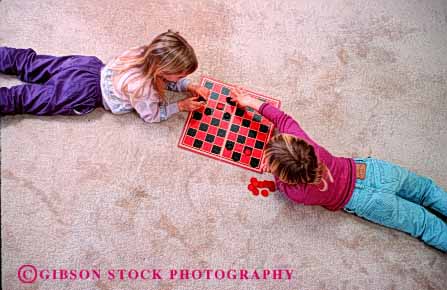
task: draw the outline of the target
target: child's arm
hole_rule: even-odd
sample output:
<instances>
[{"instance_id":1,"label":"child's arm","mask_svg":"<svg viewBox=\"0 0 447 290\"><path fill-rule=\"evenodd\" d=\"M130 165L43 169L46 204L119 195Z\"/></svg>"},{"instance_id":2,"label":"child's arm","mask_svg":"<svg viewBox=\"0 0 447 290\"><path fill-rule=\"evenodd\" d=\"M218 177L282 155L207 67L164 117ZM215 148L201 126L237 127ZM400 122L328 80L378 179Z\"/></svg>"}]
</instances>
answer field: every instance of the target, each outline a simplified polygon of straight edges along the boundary
<instances>
[{"instance_id":1,"label":"child's arm","mask_svg":"<svg viewBox=\"0 0 447 290\"><path fill-rule=\"evenodd\" d=\"M277 108L269 104L252 97L244 92L242 89L238 88L232 91L232 99L236 102L243 107L248 106L254 109L260 113L265 117L271 121L278 129L280 133L292 134L299 137L303 137L304 139L312 141L306 133L300 126L297 121Z\"/></svg>"},{"instance_id":2,"label":"child's arm","mask_svg":"<svg viewBox=\"0 0 447 290\"><path fill-rule=\"evenodd\" d=\"M194 97L199 96L203 96L206 100L211 92L206 88L194 83L190 80L186 78L183 78L176 82L167 82L165 87L169 90L179 92L190 92Z\"/></svg>"},{"instance_id":3,"label":"child's arm","mask_svg":"<svg viewBox=\"0 0 447 290\"><path fill-rule=\"evenodd\" d=\"M180 111L193 111L199 109L203 104L197 100L199 97L194 97L192 98L186 98L174 103L167 104L161 103L156 100L145 99L141 100L137 100L133 105L135 109L139 115L145 122L152 123L160 122L166 120L176 113Z\"/></svg>"}]
</instances>

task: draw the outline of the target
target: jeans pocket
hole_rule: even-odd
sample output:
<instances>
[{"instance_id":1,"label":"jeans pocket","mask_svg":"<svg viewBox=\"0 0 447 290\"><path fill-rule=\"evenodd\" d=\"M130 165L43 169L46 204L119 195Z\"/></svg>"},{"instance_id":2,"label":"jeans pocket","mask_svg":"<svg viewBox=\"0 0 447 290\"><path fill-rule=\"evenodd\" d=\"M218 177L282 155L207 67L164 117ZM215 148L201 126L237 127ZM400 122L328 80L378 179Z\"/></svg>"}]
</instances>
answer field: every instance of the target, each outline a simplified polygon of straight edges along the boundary
<instances>
[{"instance_id":1,"label":"jeans pocket","mask_svg":"<svg viewBox=\"0 0 447 290\"><path fill-rule=\"evenodd\" d=\"M391 163L385 161L379 160L375 160L375 166L377 170L378 176L378 178L381 184L386 184L395 183L399 181L400 177L400 172L399 167Z\"/></svg>"}]
</instances>

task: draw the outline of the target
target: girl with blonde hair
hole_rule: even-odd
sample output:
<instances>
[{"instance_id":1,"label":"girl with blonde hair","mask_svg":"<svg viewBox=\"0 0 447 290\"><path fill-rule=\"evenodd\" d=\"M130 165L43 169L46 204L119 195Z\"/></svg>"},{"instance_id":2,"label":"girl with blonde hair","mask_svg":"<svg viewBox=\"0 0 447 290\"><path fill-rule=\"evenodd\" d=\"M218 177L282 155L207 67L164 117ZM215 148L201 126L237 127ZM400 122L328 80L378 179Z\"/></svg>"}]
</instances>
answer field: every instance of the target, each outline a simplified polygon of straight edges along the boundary
<instances>
[{"instance_id":1,"label":"girl with blonde hair","mask_svg":"<svg viewBox=\"0 0 447 290\"><path fill-rule=\"evenodd\" d=\"M1 115L12 114L58 115L81 115L86 114L101 106L115 114L122 114L135 110L145 122L159 122L167 119L174 114L180 111L190 111L198 109L203 105L199 100L200 96L206 99L209 93L207 89L193 83L185 77L195 71L198 66L197 58L192 47L179 33L168 31L155 37L149 45L133 48L125 52L105 65L96 57L75 55L58 57L46 55L37 55L33 49L18 49L6 47L0 47L0 73L17 75L20 80L29 83L8 88L4 87L0 88L0 111ZM168 105L165 95L165 90L189 92L192 96Z\"/></svg>"},{"instance_id":2,"label":"girl with blonde hair","mask_svg":"<svg viewBox=\"0 0 447 290\"><path fill-rule=\"evenodd\" d=\"M444 220L447 216L447 193L430 179L418 175L394 164L373 158L347 158L334 156L313 140L306 133L294 119L273 106L251 97L240 89L236 89L232 94L232 99L242 107L249 106L256 110L273 123L280 133L272 138L266 146L265 153L264 171L274 174L277 188L294 201L306 205L320 205L333 211L342 209L376 223L405 232L442 251L447 252L447 225Z\"/></svg>"}]
</instances>

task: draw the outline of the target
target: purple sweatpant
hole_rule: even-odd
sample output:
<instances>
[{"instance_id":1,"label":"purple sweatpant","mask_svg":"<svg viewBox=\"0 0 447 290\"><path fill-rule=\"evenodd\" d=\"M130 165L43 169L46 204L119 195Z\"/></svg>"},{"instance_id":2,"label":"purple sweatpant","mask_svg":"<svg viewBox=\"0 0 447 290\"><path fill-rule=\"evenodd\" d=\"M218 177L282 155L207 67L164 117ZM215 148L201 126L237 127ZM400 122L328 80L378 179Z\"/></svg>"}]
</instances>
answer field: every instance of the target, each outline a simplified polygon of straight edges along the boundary
<instances>
[{"instance_id":1,"label":"purple sweatpant","mask_svg":"<svg viewBox=\"0 0 447 290\"><path fill-rule=\"evenodd\" d=\"M20 80L27 83L9 88L0 86L0 115L13 114L58 115L80 115L89 113L97 107L102 106L102 99L100 85L100 71L104 64L98 58L91 56L79 56L75 55L58 57L46 55L37 55L33 49L19 49L4 47L0 47L0 72L6 74L17 75Z\"/></svg>"}]
</instances>

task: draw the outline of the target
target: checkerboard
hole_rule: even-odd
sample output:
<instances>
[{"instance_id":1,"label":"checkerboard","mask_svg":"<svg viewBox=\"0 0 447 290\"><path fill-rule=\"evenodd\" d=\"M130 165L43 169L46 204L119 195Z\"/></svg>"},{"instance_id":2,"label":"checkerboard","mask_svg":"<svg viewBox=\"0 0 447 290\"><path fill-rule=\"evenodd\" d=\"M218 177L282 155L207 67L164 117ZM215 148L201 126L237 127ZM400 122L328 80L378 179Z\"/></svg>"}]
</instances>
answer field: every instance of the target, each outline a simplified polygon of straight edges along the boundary
<instances>
[{"instance_id":1,"label":"checkerboard","mask_svg":"<svg viewBox=\"0 0 447 290\"><path fill-rule=\"evenodd\" d=\"M200 85L208 88L211 92L204 108L189 113L178 144L179 147L185 149L253 171L260 173L264 155L264 149L270 138L273 131L273 124L250 107L244 109L237 106L229 97L234 86L208 77L202 77ZM263 101L271 104L276 107L280 107L280 101L270 97L245 89L250 95Z\"/></svg>"}]
</instances>

